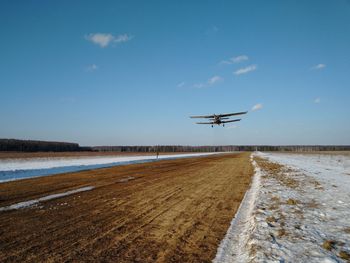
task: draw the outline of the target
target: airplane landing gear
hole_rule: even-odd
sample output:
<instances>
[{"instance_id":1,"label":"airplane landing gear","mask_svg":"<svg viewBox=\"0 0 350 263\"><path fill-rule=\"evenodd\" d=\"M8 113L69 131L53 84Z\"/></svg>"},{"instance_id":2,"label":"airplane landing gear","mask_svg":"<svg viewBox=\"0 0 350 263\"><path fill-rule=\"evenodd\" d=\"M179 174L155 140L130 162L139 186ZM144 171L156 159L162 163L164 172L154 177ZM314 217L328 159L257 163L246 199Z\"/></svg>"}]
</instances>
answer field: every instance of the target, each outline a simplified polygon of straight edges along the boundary
<instances>
[{"instance_id":1,"label":"airplane landing gear","mask_svg":"<svg viewBox=\"0 0 350 263\"><path fill-rule=\"evenodd\" d=\"M210 126L213 128L213 125Z\"/></svg>"}]
</instances>

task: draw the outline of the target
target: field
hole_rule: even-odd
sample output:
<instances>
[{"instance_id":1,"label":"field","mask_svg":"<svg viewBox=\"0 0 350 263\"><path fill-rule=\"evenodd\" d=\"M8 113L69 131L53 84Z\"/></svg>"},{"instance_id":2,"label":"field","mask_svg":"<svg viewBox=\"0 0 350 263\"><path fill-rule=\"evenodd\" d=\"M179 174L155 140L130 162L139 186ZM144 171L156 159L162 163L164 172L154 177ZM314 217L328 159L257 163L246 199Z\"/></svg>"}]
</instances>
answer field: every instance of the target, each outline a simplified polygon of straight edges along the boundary
<instances>
[{"instance_id":1,"label":"field","mask_svg":"<svg viewBox=\"0 0 350 263\"><path fill-rule=\"evenodd\" d=\"M161 156L170 159L143 161L147 156L112 157L104 156L79 156L44 157L37 162L37 156L33 159L0 159L0 174L12 173L16 181L0 182L0 262L176 262L288 262L350 262L350 152L329 152L297 153L255 152L202 155ZM86 170L27 179L16 178L27 171L38 172L44 170L50 171L52 165L59 165L60 172L67 163L67 159L76 161L92 163L101 162L112 167ZM112 164L106 162L125 159L144 163Z\"/></svg>"},{"instance_id":2,"label":"field","mask_svg":"<svg viewBox=\"0 0 350 263\"><path fill-rule=\"evenodd\" d=\"M43 262L71 261L78 262L95 261L114 262L210 262L215 256L218 245L223 238L250 183L253 170L248 153L243 153L160 161L150 163L122 166L15 181L0 184L0 205L3 209L0 213L0 262ZM41 198L85 187L92 187L85 191L58 198L41 201L27 207L30 203L24 203L23 209L17 209L10 205Z\"/></svg>"},{"instance_id":3,"label":"field","mask_svg":"<svg viewBox=\"0 0 350 263\"><path fill-rule=\"evenodd\" d=\"M5 159L28 158L42 158L71 157L75 157L79 158L84 157L92 157L115 156L138 156L142 155L143 156L148 155L153 156L157 154L154 152L112 152L94 152L88 151L66 152L0 152L0 159ZM182 152L162 152L158 155L164 155L181 154Z\"/></svg>"},{"instance_id":4,"label":"field","mask_svg":"<svg viewBox=\"0 0 350 263\"><path fill-rule=\"evenodd\" d=\"M254 153L251 158L255 168L255 174L252 187L244 199L242 205L219 250L215 262L335 262L350 262L350 157L348 153L340 152L328 153Z\"/></svg>"},{"instance_id":5,"label":"field","mask_svg":"<svg viewBox=\"0 0 350 263\"><path fill-rule=\"evenodd\" d=\"M49 156L51 153L38 153L47 157L37 157L37 154L32 155L36 157L29 158L27 154L25 158L0 158L0 183L15 180L52 175L85 170L90 170L99 168L103 168L136 163L142 163L181 158L212 155L217 153L180 153L162 154L158 156L149 154L101 155L74 155L70 156L65 153L65 156Z\"/></svg>"}]
</instances>

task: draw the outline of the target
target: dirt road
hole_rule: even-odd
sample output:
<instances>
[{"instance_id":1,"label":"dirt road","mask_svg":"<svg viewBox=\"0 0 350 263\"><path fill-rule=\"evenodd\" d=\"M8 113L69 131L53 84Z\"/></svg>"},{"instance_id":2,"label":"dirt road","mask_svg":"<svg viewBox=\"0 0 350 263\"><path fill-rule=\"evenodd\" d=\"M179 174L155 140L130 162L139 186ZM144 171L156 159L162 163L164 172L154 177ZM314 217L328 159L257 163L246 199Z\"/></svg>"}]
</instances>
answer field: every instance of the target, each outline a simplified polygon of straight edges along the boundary
<instances>
[{"instance_id":1,"label":"dirt road","mask_svg":"<svg viewBox=\"0 0 350 263\"><path fill-rule=\"evenodd\" d=\"M8 211L0 211L0 262L7 262L171 262L210 262L215 255L219 243L224 236L245 192L249 185L253 170L250 163L248 152L238 154L227 154L207 157L191 158L115 167L11 182L0 184L0 207L89 186L96 187L92 190L40 203L35 207Z\"/></svg>"}]
</instances>

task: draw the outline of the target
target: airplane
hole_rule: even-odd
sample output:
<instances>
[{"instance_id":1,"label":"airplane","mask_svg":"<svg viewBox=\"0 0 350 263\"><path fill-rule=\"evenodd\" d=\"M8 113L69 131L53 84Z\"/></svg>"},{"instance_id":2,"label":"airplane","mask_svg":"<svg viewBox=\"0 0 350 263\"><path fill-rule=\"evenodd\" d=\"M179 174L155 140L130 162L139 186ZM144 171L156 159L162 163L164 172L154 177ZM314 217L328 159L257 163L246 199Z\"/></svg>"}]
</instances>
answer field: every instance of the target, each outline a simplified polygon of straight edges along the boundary
<instances>
[{"instance_id":1,"label":"airplane","mask_svg":"<svg viewBox=\"0 0 350 263\"><path fill-rule=\"evenodd\" d=\"M209 119L210 122L198 122L195 124L208 124L214 127L214 125L219 125L220 127L221 123L224 127L225 123L227 123L240 121L241 119L230 119L229 117L233 116L246 114L249 111L245 111L245 112L232 113L224 114L217 114L201 116L190 116L190 118L205 118Z\"/></svg>"}]
</instances>

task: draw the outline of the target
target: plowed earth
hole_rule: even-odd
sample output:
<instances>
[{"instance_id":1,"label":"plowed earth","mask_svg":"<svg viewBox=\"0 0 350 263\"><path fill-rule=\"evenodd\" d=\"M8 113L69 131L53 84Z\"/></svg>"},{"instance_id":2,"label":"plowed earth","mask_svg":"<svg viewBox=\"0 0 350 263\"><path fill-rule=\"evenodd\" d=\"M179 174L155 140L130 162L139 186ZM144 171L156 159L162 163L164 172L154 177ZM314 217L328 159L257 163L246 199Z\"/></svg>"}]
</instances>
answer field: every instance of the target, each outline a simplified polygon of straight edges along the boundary
<instances>
[{"instance_id":1,"label":"plowed earth","mask_svg":"<svg viewBox=\"0 0 350 263\"><path fill-rule=\"evenodd\" d=\"M240 153L154 162L145 164L139 164L92 170L10 182L0 184L0 207L89 186L96 187L91 190L52 200L42 202L32 207L8 211L0 211L0 262L210 262L215 256L217 247L224 236L237 209L250 183L253 172L248 153Z\"/></svg>"}]
</instances>

